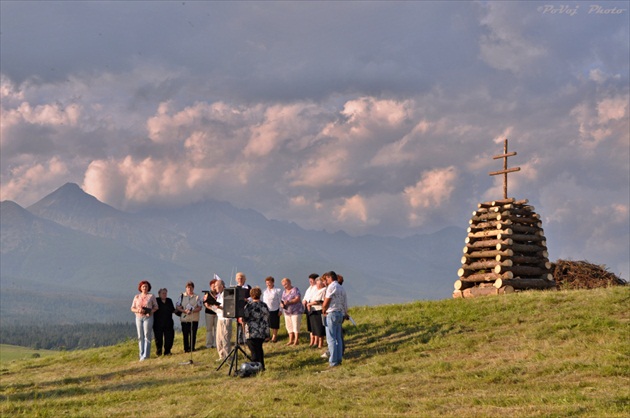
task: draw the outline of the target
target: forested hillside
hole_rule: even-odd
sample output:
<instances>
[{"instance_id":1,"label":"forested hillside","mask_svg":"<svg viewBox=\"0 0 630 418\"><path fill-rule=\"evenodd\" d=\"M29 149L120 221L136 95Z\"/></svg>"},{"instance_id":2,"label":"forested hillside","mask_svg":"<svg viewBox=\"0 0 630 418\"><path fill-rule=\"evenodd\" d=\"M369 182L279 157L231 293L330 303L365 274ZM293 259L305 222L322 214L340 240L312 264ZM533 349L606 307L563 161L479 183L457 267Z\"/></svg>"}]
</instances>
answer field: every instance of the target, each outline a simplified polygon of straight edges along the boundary
<instances>
[{"instance_id":1,"label":"forested hillside","mask_svg":"<svg viewBox=\"0 0 630 418\"><path fill-rule=\"evenodd\" d=\"M13 325L4 323L0 329L0 343L15 345L37 349L68 350L81 349L113 345L131 338L136 339L135 325L131 323L113 323L109 324L91 323L60 325Z\"/></svg>"}]
</instances>

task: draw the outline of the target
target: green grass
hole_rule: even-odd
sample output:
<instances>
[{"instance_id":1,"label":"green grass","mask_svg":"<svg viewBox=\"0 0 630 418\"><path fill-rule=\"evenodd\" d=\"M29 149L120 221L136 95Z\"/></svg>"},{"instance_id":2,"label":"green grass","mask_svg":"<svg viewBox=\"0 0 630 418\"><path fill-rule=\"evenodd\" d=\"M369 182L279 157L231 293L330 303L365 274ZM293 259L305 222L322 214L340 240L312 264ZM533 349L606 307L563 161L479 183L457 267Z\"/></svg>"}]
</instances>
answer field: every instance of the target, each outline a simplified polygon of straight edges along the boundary
<instances>
[{"instance_id":1,"label":"green grass","mask_svg":"<svg viewBox=\"0 0 630 418\"><path fill-rule=\"evenodd\" d=\"M0 365L4 366L8 363L16 360L20 360L30 358L38 358L43 356L54 355L58 352L47 350L39 350L17 346L5 344L0 344Z\"/></svg>"},{"instance_id":2,"label":"green grass","mask_svg":"<svg viewBox=\"0 0 630 418\"><path fill-rule=\"evenodd\" d=\"M192 365L181 365L191 357L183 353L181 340L177 340L174 356L138 362L136 342L127 342L111 347L59 353L51 356L3 363L0 378L1 415L39 417L322 417L630 417L630 286L606 289L554 292L527 292L483 298L417 302L408 304L352 308L351 313L358 326L344 325L348 349L342 366L328 371L320 351L309 348L303 332L301 347L285 347L286 333L279 344L265 344L267 373L245 379L228 376L228 365L217 371L216 350L195 351ZM199 343L204 340L203 328L199 330Z\"/></svg>"}]
</instances>

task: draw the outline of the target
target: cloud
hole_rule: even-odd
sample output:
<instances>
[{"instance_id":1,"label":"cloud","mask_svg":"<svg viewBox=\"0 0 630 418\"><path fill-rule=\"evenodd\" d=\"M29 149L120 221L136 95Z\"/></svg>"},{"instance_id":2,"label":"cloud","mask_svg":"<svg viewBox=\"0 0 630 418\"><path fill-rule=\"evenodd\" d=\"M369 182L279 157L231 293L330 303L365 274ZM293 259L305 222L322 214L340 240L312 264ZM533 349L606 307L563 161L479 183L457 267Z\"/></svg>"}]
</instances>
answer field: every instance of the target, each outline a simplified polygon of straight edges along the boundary
<instances>
[{"instance_id":1,"label":"cloud","mask_svg":"<svg viewBox=\"0 0 630 418\"><path fill-rule=\"evenodd\" d=\"M532 71L539 60L543 59L548 53L544 47L528 37L522 27L520 13L516 14L514 8L500 2L488 2L486 5L487 13L480 23L489 30L480 38L480 56L488 65L499 70L508 70L517 75Z\"/></svg>"},{"instance_id":2,"label":"cloud","mask_svg":"<svg viewBox=\"0 0 630 418\"><path fill-rule=\"evenodd\" d=\"M11 167L9 173L9 179L2 184L2 200L10 199L14 196L18 196L28 203L33 203L43 197L40 192L41 188L47 188L51 191L63 185L68 172L67 164L58 157L53 157L50 159L41 163L33 164L29 162Z\"/></svg>"},{"instance_id":3,"label":"cloud","mask_svg":"<svg viewBox=\"0 0 630 418\"><path fill-rule=\"evenodd\" d=\"M466 225L478 202L502 198L502 178L487 176L502 167L492 156L502 153L502 140L509 138L509 150L519 153L508 162L522 170L509 176L509 195L531 201L549 224L554 253L606 260L627 274L630 167L630 100L627 14L620 16L566 16L542 14L532 2L317 2L260 4L256 2L163 2L153 8L141 3L0 2L2 71L0 75L0 196L27 206L69 180L82 184L86 191L117 208L132 210L165 205L183 205L212 197L257 210L269 218L292 221L308 229L343 230L352 234L408 235L452 225ZM611 246L624 251L598 251Z\"/></svg>"},{"instance_id":4,"label":"cloud","mask_svg":"<svg viewBox=\"0 0 630 418\"><path fill-rule=\"evenodd\" d=\"M455 187L454 184L457 178L457 170L453 166L434 170L423 173L422 178L414 185L406 188L404 192L406 199L412 210L409 214L409 221L412 226L422 225L426 220L427 214L433 211L439 210L447 204Z\"/></svg>"}]
</instances>

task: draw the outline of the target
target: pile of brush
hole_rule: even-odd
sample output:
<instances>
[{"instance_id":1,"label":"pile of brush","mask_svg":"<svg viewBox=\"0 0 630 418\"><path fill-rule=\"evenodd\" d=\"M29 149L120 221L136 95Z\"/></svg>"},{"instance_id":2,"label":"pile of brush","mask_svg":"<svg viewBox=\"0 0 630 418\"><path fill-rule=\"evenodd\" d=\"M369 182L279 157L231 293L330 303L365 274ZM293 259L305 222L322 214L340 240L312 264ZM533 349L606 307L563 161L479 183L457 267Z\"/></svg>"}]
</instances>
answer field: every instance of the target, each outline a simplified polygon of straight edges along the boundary
<instances>
[{"instance_id":1,"label":"pile of brush","mask_svg":"<svg viewBox=\"0 0 630 418\"><path fill-rule=\"evenodd\" d=\"M627 285L628 282L607 270L606 266L592 264L586 261L573 261L560 259L552 264L551 271L558 288L563 290L572 289L589 289L614 286L623 285Z\"/></svg>"}]
</instances>

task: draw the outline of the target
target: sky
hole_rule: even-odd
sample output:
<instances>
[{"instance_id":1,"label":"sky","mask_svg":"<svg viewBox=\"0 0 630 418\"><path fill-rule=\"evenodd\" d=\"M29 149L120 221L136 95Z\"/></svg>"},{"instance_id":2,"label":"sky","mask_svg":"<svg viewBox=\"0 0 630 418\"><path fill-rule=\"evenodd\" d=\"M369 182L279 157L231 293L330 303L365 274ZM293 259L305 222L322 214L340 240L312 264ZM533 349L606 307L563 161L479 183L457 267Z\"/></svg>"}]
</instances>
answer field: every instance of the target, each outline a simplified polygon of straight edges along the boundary
<instances>
[{"instance_id":1,"label":"sky","mask_svg":"<svg viewBox=\"0 0 630 418\"><path fill-rule=\"evenodd\" d=\"M0 197L26 207L69 181L106 203L126 212L159 207L176 207L211 198L258 211L268 218L293 222L308 230L344 231L350 235L408 236L454 226L466 227L478 203L503 198L502 176L487 175L502 168L503 139L509 139L509 166L522 168L508 177L508 196L528 200L542 219L551 260L570 259L602 264L628 280L630 268L630 173L629 2L516 1L252 2L131 1L127 2L0 1Z\"/></svg>"}]
</instances>

